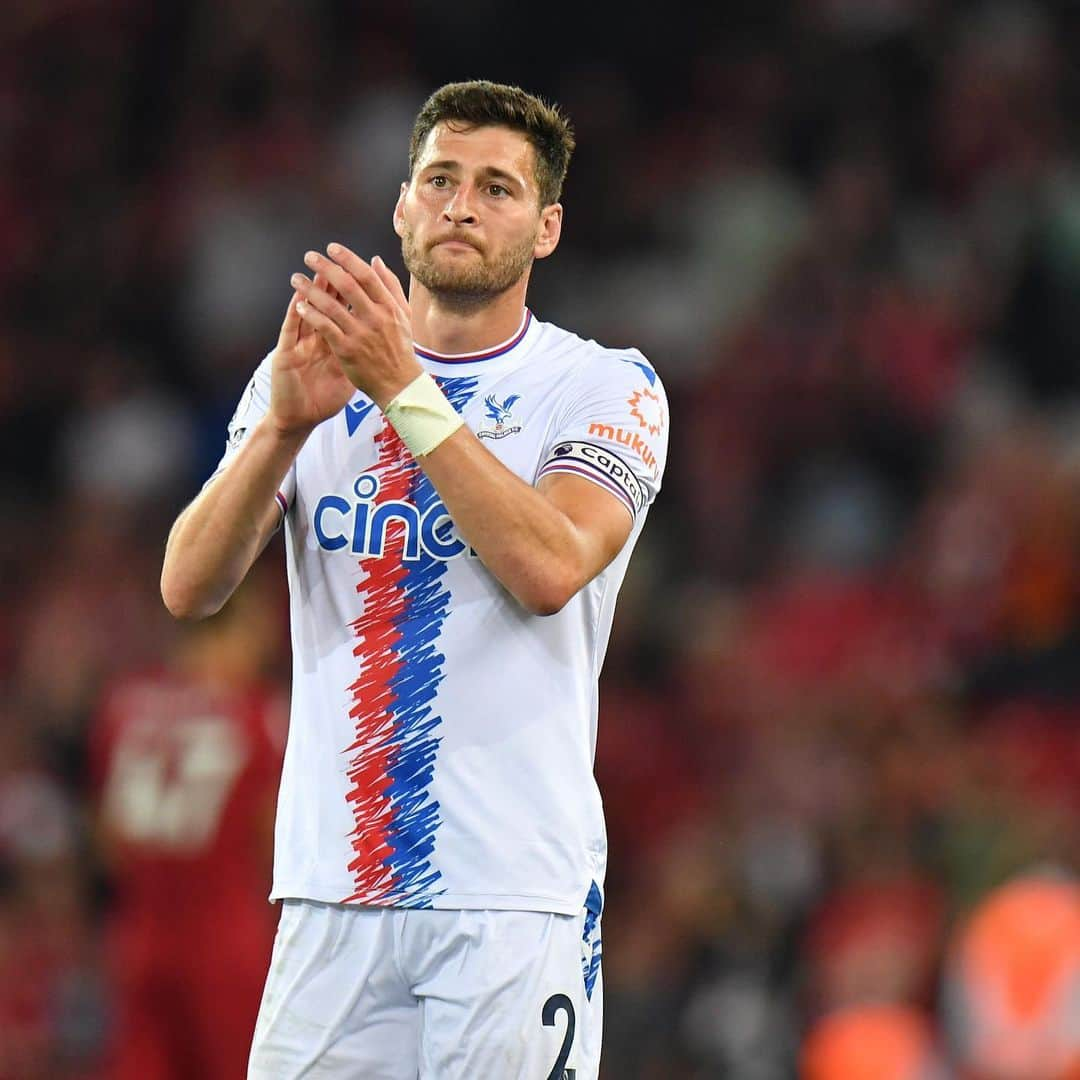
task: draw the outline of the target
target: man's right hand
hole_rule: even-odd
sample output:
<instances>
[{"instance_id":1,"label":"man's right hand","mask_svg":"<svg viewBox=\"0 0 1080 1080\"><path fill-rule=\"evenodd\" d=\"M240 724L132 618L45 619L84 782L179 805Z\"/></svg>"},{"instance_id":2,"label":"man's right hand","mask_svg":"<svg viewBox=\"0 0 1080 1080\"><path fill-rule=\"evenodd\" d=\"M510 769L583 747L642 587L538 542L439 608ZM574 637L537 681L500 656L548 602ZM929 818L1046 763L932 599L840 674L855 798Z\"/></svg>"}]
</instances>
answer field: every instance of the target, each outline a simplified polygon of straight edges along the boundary
<instances>
[{"instance_id":1,"label":"man's right hand","mask_svg":"<svg viewBox=\"0 0 1080 1080\"><path fill-rule=\"evenodd\" d=\"M293 292L271 361L271 398L267 419L280 434L290 437L305 436L318 424L340 412L355 394L356 389L344 373L332 351L319 334L306 324L297 311L297 304L301 297L298 292ZM333 292L323 275L316 275L315 286Z\"/></svg>"},{"instance_id":2,"label":"man's right hand","mask_svg":"<svg viewBox=\"0 0 1080 1080\"><path fill-rule=\"evenodd\" d=\"M282 514L275 497L301 446L316 425L340 412L355 393L355 388L345 375L332 351L296 311L299 293L293 293L271 360L270 406L265 416L250 430L235 457L179 516L169 535L161 577L162 596L170 612L181 618L202 618L217 612L242 580L280 522Z\"/></svg>"}]
</instances>

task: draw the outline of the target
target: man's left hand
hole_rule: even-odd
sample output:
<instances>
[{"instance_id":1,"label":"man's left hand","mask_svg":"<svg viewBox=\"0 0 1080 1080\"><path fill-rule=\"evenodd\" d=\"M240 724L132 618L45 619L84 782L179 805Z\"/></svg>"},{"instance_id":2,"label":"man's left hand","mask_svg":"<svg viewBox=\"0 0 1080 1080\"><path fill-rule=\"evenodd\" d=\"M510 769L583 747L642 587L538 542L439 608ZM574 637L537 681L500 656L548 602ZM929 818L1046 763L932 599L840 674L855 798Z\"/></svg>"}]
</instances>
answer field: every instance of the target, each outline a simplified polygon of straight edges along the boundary
<instances>
[{"instance_id":1,"label":"man's left hand","mask_svg":"<svg viewBox=\"0 0 1080 1080\"><path fill-rule=\"evenodd\" d=\"M312 250L306 253L304 261L311 270L322 275L340 296L340 300L301 274L293 275L292 283L303 299L302 317L326 342L333 351L348 379L382 409L403 389L424 371L414 353L408 301L398 278L377 255L370 265L342 244L330 243L326 256Z\"/></svg>"}]
</instances>

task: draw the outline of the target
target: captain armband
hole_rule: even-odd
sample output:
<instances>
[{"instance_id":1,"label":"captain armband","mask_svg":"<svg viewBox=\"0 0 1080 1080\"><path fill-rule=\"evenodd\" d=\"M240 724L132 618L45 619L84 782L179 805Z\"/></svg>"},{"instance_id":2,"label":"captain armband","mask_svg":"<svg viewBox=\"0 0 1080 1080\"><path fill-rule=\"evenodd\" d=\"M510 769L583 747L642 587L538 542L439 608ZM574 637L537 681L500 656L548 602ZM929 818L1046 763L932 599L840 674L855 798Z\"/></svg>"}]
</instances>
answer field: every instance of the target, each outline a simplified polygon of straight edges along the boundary
<instances>
[{"instance_id":1,"label":"captain armband","mask_svg":"<svg viewBox=\"0 0 1080 1080\"><path fill-rule=\"evenodd\" d=\"M556 444L537 474L537 480L552 473L568 473L581 476L606 489L621 501L635 521L648 503L648 494L644 485L629 465L617 454L606 448L587 441L565 439Z\"/></svg>"}]
</instances>

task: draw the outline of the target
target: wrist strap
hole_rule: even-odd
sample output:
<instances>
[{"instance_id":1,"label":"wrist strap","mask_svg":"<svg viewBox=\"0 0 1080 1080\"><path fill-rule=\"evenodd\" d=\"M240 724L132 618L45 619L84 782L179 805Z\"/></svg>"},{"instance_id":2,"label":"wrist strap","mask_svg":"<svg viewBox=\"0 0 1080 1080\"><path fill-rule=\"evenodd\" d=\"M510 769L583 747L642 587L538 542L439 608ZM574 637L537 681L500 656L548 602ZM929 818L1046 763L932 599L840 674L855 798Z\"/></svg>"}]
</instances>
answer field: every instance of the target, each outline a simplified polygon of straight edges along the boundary
<instances>
[{"instance_id":1,"label":"wrist strap","mask_svg":"<svg viewBox=\"0 0 1080 1080\"><path fill-rule=\"evenodd\" d=\"M465 423L430 375L424 372L407 386L386 406L385 415L414 457L418 458L430 453Z\"/></svg>"}]
</instances>

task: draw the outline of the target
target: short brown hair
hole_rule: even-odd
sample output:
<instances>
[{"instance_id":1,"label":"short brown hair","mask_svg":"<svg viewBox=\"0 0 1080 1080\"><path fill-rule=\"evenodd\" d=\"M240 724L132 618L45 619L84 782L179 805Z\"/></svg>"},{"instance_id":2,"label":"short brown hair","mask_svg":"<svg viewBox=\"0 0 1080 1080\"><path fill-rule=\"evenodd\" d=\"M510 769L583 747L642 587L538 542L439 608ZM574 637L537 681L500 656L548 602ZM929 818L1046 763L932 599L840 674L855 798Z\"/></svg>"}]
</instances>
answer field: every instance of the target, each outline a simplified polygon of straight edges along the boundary
<instances>
[{"instance_id":1,"label":"short brown hair","mask_svg":"<svg viewBox=\"0 0 1080 1080\"><path fill-rule=\"evenodd\" d=\"M440 122L460 122L470 127L501 126L523 133L535 150L536 157L536 176L541 206L551 205L559 200L575 141L570 123L557 106L549 104L519 87L482 80L446 84L430 96L418 113L410 139L409 170L411 177L423 145L430 131Z\"/></svg>"}]
</instances>

